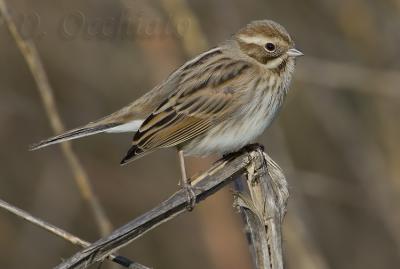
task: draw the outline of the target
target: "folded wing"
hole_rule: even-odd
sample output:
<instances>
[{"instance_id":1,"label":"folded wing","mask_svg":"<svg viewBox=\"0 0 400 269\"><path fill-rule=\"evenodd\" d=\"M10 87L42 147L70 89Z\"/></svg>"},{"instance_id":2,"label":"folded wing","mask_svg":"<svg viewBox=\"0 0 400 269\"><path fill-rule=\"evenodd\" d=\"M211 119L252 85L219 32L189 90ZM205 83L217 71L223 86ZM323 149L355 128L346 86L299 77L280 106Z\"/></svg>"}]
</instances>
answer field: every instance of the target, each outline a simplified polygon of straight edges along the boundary
<instances>
[{"instance_id":1,"label":"folded wing","mask_svg":"<svg viewBox=\"0 0 400 269\"><path fill-rule=\"evenodd\" d=\"M219 58L202 64L197 66L191 66L187 69L182 69L177 91L168 98L155 110L147 117L136 133L133 139L133 145L121 163L124 164L156 149L176 146L186 142L205 132L217 123L223 120L236 110L241 103L241 99L239 96L242 92L244 81L242 74L245 72L251 72L251 67L246 61L234 61L228 58Z\"/></svg>"}]
</instances>

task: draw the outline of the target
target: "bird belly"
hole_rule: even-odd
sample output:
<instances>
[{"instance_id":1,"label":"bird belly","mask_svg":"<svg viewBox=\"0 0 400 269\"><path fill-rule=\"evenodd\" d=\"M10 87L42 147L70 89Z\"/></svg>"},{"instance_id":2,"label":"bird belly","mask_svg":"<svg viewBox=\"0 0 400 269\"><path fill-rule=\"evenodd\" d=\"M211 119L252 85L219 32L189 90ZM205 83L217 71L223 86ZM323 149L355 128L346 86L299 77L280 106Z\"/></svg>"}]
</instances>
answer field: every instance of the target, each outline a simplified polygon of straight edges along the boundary
<instances>
[{"instance_id":1,"label":"bird belly","mask_svg":"<svg viewBox=\"0 0 400 269\"><path fill-rule=\"evenodd\" d=\"M269 91L260 100L243 108L239 116L234 116L218 124L205 133L193 139L182 147L185 155L203 156L218 153L227 153L235 151L252 142L270 125L281 105L281 98Z\"/></svg>"},{"instance_id":2,"label":"bird belly","mask_svg":"<svg viewBox=\"0 0 400 269\"><path fill-rule=\"evenodd\" d=\"M218 126L208 132L208 133L197 138L192 141L183 148L185 155L203 156L216 153L226 153L231 152L237 150L246 145L250 143L258 136L262 133L265 128L262 123L257 123L253 120L252 122L243 124L237 127L237 123L233 123L229 125L229 130L226 129L226 126Z\"/></svg>"}]
</instances>

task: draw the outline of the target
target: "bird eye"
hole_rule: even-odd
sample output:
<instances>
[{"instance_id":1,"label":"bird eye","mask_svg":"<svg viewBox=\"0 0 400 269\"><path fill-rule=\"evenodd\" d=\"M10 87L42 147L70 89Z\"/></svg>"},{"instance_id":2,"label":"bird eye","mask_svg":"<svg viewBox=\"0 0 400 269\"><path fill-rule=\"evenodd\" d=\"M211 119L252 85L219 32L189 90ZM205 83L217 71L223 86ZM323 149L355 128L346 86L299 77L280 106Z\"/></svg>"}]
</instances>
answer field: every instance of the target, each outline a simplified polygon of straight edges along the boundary
<instances>
[{"instance_id":1,"label":"bird eye","mask_svg":"<svg viewBox=\"0 0 400 269\"><path fill-rule=\"evenodd\" d=\"M272 43L267 43L265 46L266 50L270 52L273 52L275 49L276 48L274 44Z\"/></svg>"}]
</instances>

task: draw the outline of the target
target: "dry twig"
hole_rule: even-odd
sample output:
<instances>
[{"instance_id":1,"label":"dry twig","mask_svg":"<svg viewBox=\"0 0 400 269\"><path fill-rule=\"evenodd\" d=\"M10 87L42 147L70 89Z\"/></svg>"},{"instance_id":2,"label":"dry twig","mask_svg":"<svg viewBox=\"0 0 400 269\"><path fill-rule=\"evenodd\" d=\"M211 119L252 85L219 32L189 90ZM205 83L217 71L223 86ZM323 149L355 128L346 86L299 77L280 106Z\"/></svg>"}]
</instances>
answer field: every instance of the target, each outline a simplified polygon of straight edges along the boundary
<instances>
[{"instance_id":1,"label":"dry twig","mask_svg":"<svg viewBox=\"0 0 400 269\"><path fill-rule=\"evenodd\" d=\"M262 233L266 239L266 245L262 245L264 255L268 255L268 263L263 263L259 268L279 269L283 268L283 261L281 246L281 222L286 206L287 191L286 186L286 182L276 164L266 156L266 163L260 147L248 146L240 152L225 157L216 163L206 172L194 178L192 182L197 196L197 202L200 202L223 187L234 179L246 173L250 165L258 175L262 175L268 169L271 178L262 176L258 179L259 184L254 184L252 197L256 197L254 203L257 207L257 216L262 215L262 229L258 229L257 232ZM57 269L86 268L92 264L103 260L111 253L130 243L156 227L174 218L180 214L186 211L187 201L185 190L180 190L156 207L111 233L108 237L103 238L94 243L89 247L79 252L56 267ZM260 259L267 259L263 257Z\"/></svg>"},{"instance_id":2,"label":"dry twig","mask_svg":"<svg viewBox=\"0 0 400 269\"><path fill-rule=\"evenodd\" d=\"M255 151L251 152L252 160L254 160L248 168L247 175L247 183L250 197L243 193L243 188L239 187L239 191L236 196L235 204L241 212L246 226L246 230L251 251L256 268L284 269L283 260L281 226L286 210L287 200L289 196L286 179L280 167L266 154L260 148Z\"/></svg>"}]
</instances>

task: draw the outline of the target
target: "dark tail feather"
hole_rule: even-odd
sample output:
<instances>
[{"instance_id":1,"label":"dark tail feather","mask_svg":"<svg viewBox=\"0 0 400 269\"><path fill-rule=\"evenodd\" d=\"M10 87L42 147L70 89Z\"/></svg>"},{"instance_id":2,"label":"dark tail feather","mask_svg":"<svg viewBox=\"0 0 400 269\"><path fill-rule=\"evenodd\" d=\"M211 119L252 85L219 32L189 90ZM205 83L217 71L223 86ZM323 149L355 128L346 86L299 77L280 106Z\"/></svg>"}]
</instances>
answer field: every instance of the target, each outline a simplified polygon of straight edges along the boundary
<instances>
[{"instance_id":1,"label":"dark tail feather","mask_svg":"<svg viewBox=\"0 0 400 269\"><path fill-rule=\"evenodd\" d=\"M136 145L133 145L128 151L125 157L121 160L120 164L122 165L126 165L128 163L138 159L152 152L153 151L145 151L141 149Z\"/></svg>"},{"instance_id":2,"label":"dark tail feather","mask_svg":"<svg viewBox=\"0 0 400 269\"><path fill-rule=\"evenodd\" d=\"M60 143L66 141L71 140L104 132L108 129L118 126L121 123L110 123L112 124L108 124L93 126L88 126L76 129L74 129L65 133L47 139L39 142L30 146L30 150L35 150L54 144Z\"/></svg>"}]
</instances>

